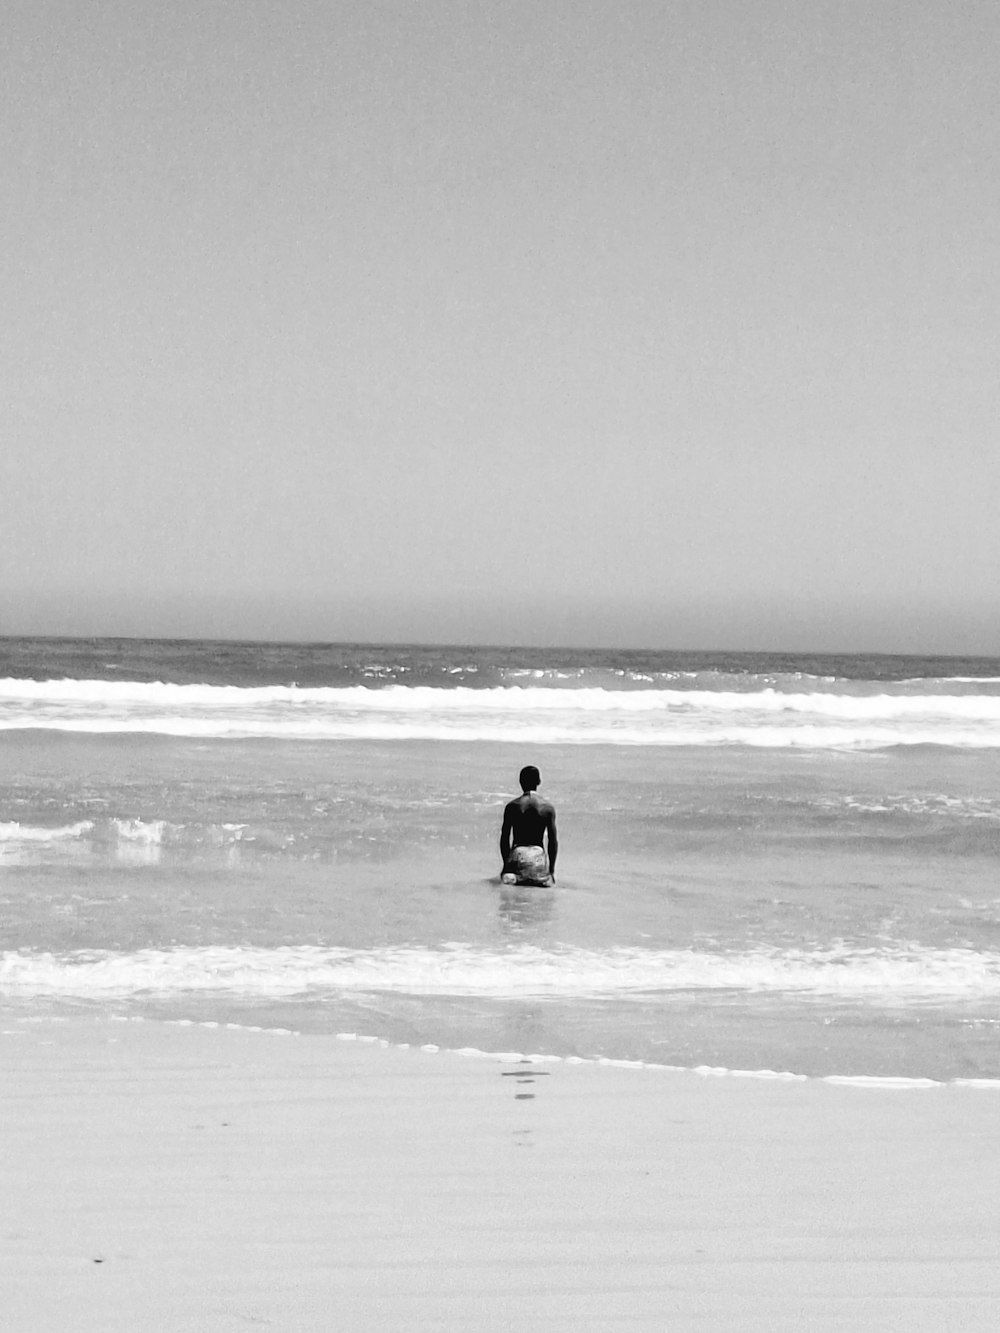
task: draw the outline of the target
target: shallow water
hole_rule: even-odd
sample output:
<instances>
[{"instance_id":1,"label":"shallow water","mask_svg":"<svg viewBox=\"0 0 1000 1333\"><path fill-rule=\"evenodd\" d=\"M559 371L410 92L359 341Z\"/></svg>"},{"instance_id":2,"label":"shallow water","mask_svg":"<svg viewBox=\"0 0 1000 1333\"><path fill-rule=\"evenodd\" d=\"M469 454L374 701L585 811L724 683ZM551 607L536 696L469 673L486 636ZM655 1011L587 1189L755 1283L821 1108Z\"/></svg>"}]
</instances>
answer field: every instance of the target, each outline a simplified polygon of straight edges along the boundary
<instances>
[{"instance_id":1,"label":"shallow water","mask_svg":"<svg viewBox=\"0 0 1000 1333\"><path fill-rule=\"evenodd\" d=\"M339 739L303 739L296 727L282 736L167 735L145 729L149 705L108 704L104 681L83 677L53 716L51 690L35 727L25 727L24 685L0 687L0 744L0 910L4 924L0 998L5 1005L37 1011L82 1009L357 1032L397 1041L828 1074L884 1074L939 1078L1000 1076L995 1044L1000 1020L1000 754L987 719L966 746L900 742L881 747L767 744L559 743L545 725L531 744L475 739L372 738L368 712L347 719L359 734ZM522 763L536 762L559 813L561 849L555 888L527 890L500 886L497 841L502 807ZM242 715L287 721L288 698L253 705L239 695ZM101 730L75 731L73 721L94 716L94 696L104 710ZM410 701L410 714L426 727L443 713ZM531 728L538 701L531 699L518 722ZM272 676L280 649L260 649ZM184 671L194 673L198 649L188 645ZM220 719L200 696L198 718ZM425 674L449 659L438 649ZM326 721L344 710L327 698Z\"/></svg>"}]
</instances>

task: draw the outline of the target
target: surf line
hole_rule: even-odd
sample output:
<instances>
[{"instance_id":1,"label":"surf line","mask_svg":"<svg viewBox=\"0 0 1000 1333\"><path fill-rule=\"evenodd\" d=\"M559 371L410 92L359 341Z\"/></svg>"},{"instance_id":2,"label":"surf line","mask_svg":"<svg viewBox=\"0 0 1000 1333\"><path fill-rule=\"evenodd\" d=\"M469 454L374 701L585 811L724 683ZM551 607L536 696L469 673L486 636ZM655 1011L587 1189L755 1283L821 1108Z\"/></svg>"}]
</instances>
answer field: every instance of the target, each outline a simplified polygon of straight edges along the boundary
<instances>
[{"instance_id":1,"label":"surf line","mask_svg":"<svg viewBox=\"0 0 1000 1333\"><path fill-rule=\"evenodd\" d=\"M396 1043L374 1035L338 1032L332 1035L336 1040L377 1046L382 1049L412 1050L426 1054L452 1055L517 1065L521 1068L503 1071L501 1076L536 1079L550 1072L536 1067L541 1064L590 1065L601 1067L692 1075L705 1078L738 1078L799 1083L818 1082L859 1089L912 1091L963 1088L986 1091L1000 1091L1000 1078L980 1077L963 1077L941 1080L926 1077L852 1074L809 1075L790 1071L732 1069L720 1066L684 1066L600 1056L588 1057L505 1051L488 1051L473 1047L453 1048L432 1044ZM149 1020L182 1026L252 1031L267 1035L303 1036L297 1030L281 1028L261 1028L243 1024L189 1019ZM114 1021L144 1022L145 1017L114 1015Z\"/></svg>"}]
</instances>

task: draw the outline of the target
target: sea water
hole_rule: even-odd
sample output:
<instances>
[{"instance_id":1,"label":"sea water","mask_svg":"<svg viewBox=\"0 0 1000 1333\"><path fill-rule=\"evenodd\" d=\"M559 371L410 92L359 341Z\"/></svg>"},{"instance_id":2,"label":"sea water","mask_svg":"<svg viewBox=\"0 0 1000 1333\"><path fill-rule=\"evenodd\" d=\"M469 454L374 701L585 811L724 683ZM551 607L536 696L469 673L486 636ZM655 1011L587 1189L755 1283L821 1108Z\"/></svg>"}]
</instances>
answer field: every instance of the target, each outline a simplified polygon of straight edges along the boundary
<instances>
[{"instance_id":1,"label":"sea water","mask_svg":"<svg viewBox=\"0 0 1000 1333\"><path fill-rule=\"evenodd\" d=\"M272 1026L421 1045L811 1075L1000 1079L1000 660L87 640L0 639L0 1005L19 1014L93 1013ZM537 764L560 821L557 884L547 889L502 886L498 837L503 807L526 763Z\"/></svg>"}]
</instances>

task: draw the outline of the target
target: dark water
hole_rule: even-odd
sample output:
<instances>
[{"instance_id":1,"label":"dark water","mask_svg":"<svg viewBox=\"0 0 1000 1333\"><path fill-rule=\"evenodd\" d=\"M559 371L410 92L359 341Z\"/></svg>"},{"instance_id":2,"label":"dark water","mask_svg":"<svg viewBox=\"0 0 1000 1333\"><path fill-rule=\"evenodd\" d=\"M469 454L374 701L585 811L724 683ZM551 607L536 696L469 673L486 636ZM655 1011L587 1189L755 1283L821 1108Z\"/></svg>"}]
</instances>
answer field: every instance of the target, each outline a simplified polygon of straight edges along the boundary
<instances>
[{"instance_id":1,"label":"dark water","mask_svg":"<svg viewBox=\"0 0 1000 1333\"><path fill-rule=\"evenodd\" d=\"M481 646L433 646L358 644L285 644L200 640L0 638L0 677L47 679L166 681L182 684L338 686L389 683L487 688L511 682L513 672L573 676L595 675L629 679L660 675L707 674L744 677L805 676L872 683L964 677L1000 679L1000 658L861 654L809 654L623 650Z\"/></svg>"}]
</instances>

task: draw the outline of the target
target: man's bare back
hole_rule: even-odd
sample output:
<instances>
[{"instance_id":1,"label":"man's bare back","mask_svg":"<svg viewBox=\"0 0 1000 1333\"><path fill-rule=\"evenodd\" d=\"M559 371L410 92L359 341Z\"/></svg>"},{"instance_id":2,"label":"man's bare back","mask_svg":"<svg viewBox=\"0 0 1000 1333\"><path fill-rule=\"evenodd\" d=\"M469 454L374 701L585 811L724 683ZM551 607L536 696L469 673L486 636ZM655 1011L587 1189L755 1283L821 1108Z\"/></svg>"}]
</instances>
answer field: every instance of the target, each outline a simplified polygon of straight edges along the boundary
<instances>
[{"instance_id":1,"label":"man's bare back","mask_svg":"<svg viewBox=\"0 0 1000 1333\"><path fill-rule=\"evenodd\" d=\"M554 807L535 792L527 792L509 802L505 809L505 820L509 820L513 845L543 845L545 836L554 813Z\"/></svg>"},{"instance_id":2,"label":"man's bare back","mask_svg":"<svg viewBox=\"0 0 1000 1333\"><path fill-rule=\"evenodd\" d=\"M536 789L540 782L539 770L527 766L520 774L522 794L508 803L505 808L500 840L500 850L503 861L502 879L506 882L545 884L553 882L558 845L555 808L551 803L538 796Z\"/></svg>"}]
</instances>

